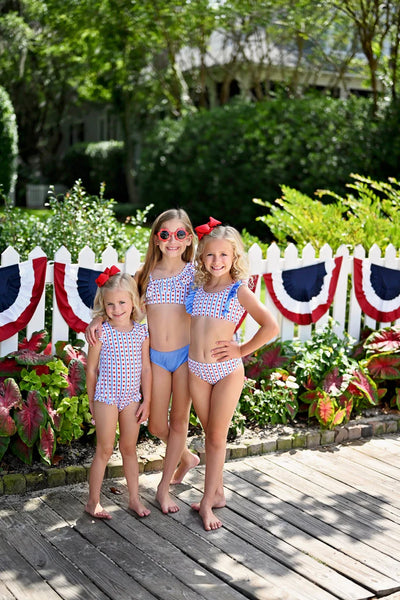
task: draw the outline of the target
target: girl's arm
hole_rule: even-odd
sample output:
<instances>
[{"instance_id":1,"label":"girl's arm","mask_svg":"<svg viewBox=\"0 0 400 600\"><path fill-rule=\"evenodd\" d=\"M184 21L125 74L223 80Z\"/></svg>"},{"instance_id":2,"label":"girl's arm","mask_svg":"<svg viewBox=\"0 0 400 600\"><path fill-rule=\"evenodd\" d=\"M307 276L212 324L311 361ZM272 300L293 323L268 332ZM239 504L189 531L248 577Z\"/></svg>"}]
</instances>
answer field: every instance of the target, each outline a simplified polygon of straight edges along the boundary
<instances>
[{"instance_id":1,"label":"girl's arm","mask_svg":"<svg viewBox=\"0 0 400 600\"><path fill-rule=\"evenodd\" d=\"M87 390L89 401L89 406L92 417L94 414L94 395L97 381L98 373L98 366L101 347L101 343L98 339L95 345L88 348L87 362L86 373L86 382Z\"/></svg>"},{"instance_id":2,"label":"girl's arm","mask_svg":"<svg viewBox=\"0 0 400 600\"><path fill-rule=\"evenodd\" d=\"M247 356L267 343L279 334L279 327L276 320L264 305L260 302L252 291L248 287L243 285L238 289L238 299L241 304L251 316L260 326L258 330L252 338L243 344L239 344L232 340L221 340L217 342L217 347L212 350L212 355L219 361Z\"/></svg>"},{"instance_id":3,"label":"girl's arm","mask_svg":"<svg viewBox=\"0 0 400 600\"><path fill-rule=\"evenodd\" d=\"M149 348L149 338L147 337L143 343L142 348L142 362L141 385L143 399L137 410L136 415L139 423L145 422L148 418L150 413L150 409L152 386L152 375Z\"/></svg>"}]
</instances>

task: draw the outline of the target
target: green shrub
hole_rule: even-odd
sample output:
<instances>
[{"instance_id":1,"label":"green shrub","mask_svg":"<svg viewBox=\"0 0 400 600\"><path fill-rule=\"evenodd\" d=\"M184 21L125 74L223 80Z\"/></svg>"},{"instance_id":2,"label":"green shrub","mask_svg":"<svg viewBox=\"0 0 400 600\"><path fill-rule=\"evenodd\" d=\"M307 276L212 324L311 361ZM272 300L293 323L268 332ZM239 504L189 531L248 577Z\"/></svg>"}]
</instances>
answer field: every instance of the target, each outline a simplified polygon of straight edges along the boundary
<instances>
[{"instance_id":1,"label":"green shrub","mask_svg":"<svg viewBox=\"0 0 400 600\"><path fill-rule=\"evenodd\" d=\"M8 95L4 88L0 87L0 188L2 187L5 194L8 195L13 188L16 178L18 146L18 136L17 131L16 118L12 104Z\"/></svg>"},{"instance_id":2,"label":"green shrub","mask_svg":"<svg viewBox=\"0 0 400 600\"><path fill-rule=\"evenodd\" d=\"M329 190L319 190L317 194L321 199L312 198L292 188L282 186L282 196L274 204L255 199L255 202L266 209L266 214L258 217L269 229L280 246L285 247L288 242L294 242L300 249L310 242L318 250L327 242L335 252L341 244L345 244L351 249L360 244L368 249L375 243L383 249L390 243L396 247L400 247L400 183L392 177L389 181L374 181L370 178L352 174L354 181L346 186L352 190L343 197Z\"/></svg>"},{"instance_id":3,"label":"green shrub","mask_svg":"<svg viewBox=\"0 0 400 600\"><path fill-rule=\"evenodd\" d=\"M369 173L371 168L371 150L375 141L376 122L367 118L371 107L370 101L362 98L351 98L345 101L324 97L309 97L298 100L280 99L256 103L233 102L223 107L197 113L177 121L165 120L144 140L139 173L140 196L155 205L157 213L170 207L179 205L187 210L196 225L211 215L270 240L269 234L253 221L260 211L251 201L255 196L272 203L279 195L281 184L298 189L305 194L311 194L317 188L328 188L338 193L343 193L351 172Z\"/></svg>"},{"instance_id":4,"label":"green shrub","mask_svg":"<svg viewBox=\"0 0 400 600\"><path fill-rule=\"evenodd\" d=\"M105 182L105 194L108 198L112 198L121 203L126 202L128 198L124 168L124 147L123 142L113 140L94 143L78 143L70 147L63 158L60 180L69 188L75 180L81 180L90 195L96 194L101 184Z\"/></svg>"}]
</instances>

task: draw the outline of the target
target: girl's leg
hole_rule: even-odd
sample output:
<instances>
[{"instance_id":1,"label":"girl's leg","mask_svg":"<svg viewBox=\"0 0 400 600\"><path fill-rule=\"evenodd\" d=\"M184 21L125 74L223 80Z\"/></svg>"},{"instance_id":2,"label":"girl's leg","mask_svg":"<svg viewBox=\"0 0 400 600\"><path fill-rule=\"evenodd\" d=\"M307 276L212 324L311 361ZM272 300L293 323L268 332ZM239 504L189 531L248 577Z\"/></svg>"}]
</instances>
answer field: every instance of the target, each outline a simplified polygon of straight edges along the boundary
<instances>
[{"instance_id":1,"label":"girl's leg","mask_svg":"<svg viewBox=\"0 0 400 600\"><path fill-rule=\"evenodd\" d=\"M186 445L190 408L190 401L188 381L187 362L179 367L172 377L172 400L170 414L169 431L162 478L158 487L157 494L157 498L164 513L177 511L178 507L169 494L169 487L170 483L180 483L189 469L195 467L199 462L199 458L187 449ZM176 469L178 462L181 464Z\"/></svg>"},{"instance_id":2,"label":"girl's leg","mask_svg":"<svg viewBox=\"0 0 400 600\"><path fill-rule=\"evenodd\" d=\"M207 419L205 430L206 467L204 493L200 505L194 505L193 508L198 509L203 520L204 528L208 530L216 529L222 526L221 522L214 514L211 508L225 506L225 499L223 489L223 469L226 453L226 440L231 420L243 386L243 369L242 366L213 386L210 399L208 404Z\"/></svg>"},{"instance_id":3,"label":"girl's leg","mask_svg":"<svg viewBox=\"0 0 400 600\"><path fill-rule=\"evenodd\" d=\"M87 503L85 509L91 516L104 519L111 519L110 514L101 507L100 500L100 494L106 466L113 452L118 416L118 410L116 406L107 404L102 402L94 402L94 416L96 424L96 452L91 466L89 480L89 498Z\"/></svg>"},{"instance_id":4,"label":"girl's leg","mask_svg":"<svg viewBox=\"0 0 400 600\"><path fill-rule=\"evenodd\" d=\"M140 404L132 402L119 413L120 436L119 443L119 448L122 456L125 476L127 482L129 497L129 508L135 512L138 516L143 517L150 514L150 510L144 506L140 500L139 493L139 472L136 448L140 425L137 420L136 413Z\"/></svg>"}]
</instances>

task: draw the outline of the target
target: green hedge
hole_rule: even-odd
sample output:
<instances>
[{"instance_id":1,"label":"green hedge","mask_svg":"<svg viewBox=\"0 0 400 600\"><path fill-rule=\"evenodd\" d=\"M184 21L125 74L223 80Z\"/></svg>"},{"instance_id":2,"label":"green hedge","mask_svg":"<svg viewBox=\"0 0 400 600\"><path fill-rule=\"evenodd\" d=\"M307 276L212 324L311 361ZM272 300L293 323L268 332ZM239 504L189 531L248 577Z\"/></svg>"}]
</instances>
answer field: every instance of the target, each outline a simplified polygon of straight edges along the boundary
<instances>
[{"instance_id":1,"label":"green hedge","mask_svg":"<svg viewBox=\"0 0 400 600\"><path fill-rule=\"evenodd\" d=\"M18 147L18 139L16 118L12 104L8 95L4 88L0 87L0 183L6 196L10 193L16 180L16 175Z\"/></svg>"},{"instance_id":2,"label":"green hedge","mask_svg":"<svg viewBox=\"0 0 400 600\"><path fill-rule=\"evenodd\" d=\"M376 176L376 154L373 150L380 122L369 118L372 103L366 98L351 98L345 101L324 97L310 97L297 100L279 99L258 103L235 102L223 107L189 116L179 121L165 120L144 140L139 178L142 201L154 203L156 212L178 205L187 209L195 224L203 222L210 214L240 228L245 227L251 232L265 237L265 228L253 221L262 211L252 203L252 198L258 197L271 202L281 195L281 184L287 185L311 195L318 188L328 188L342 194L351 172Z\"/></svg>"},{"instance_id":3,"label":"green hedge","mask_svg":"<svg viewBox=\"0 0 400 600\"><path fill-rule=\"evenodd\" d=\"M124 202L128 201L128 196L124 171L124 149L123 142L112 140L95 143L79 143L72 146L67 152L63 160L61 180L67 187L71 187L76 180L81 180L86 189L89 194L93 195L97 194L101 183L105 182L105 197L112 198L119 202Z\"/></svg>"}]
</instances>

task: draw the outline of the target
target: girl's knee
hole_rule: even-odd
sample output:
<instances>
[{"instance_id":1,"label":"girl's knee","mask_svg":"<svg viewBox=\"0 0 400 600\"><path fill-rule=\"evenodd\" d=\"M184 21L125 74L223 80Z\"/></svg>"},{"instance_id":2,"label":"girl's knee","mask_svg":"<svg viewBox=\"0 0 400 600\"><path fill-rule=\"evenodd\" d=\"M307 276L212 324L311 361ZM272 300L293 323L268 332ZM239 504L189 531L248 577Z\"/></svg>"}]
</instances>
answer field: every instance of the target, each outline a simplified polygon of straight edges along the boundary
<instances>
[{"instance_id":1,"label":"girl's knee","mask_svg":"<svg viewBox=\"0 0 400 600\"><path fill-rule=\"evenodd\" d=\"M168 425L165 426L158 422L153 420L149 419L148 426L148 430L150 434L163 440L167 438L169 433L169 430Z\"/></svg>"},{"instance_id":2,"label":"girl's knee","mask_svg":"<svg viewBox=\"0 0 400 600\"><path fill-rule=\"evenodd\" d=\"M107 462L111 457L113 453L114 449L114 445L98 445L96 448L96 453L99 457L102 460Z\"/></svg>"}]
</instances>

